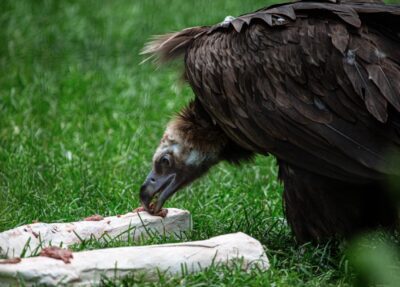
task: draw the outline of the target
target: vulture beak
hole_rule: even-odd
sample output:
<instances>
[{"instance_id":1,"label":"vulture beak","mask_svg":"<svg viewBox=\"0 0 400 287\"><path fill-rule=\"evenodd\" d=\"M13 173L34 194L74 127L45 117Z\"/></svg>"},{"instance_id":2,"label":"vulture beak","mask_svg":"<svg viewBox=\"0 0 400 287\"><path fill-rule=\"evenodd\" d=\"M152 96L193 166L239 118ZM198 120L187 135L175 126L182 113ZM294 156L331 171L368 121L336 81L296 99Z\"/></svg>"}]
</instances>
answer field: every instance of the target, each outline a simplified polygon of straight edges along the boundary
<instances>
[{"instance_id":1,"label":"vulture beak","mask_svg":"<svg viewBox=\"0 0 400 287\"><path fill-rule=\"evenodd\" d=\"M150 213L157 214L162 208L164 203L181 187L183 182L182 178L179 180L176 173L165 175L158 175L152 170L143 184L140 189L140 197L143 207ZM152 206L152 200L157 197L157 199L154 206Z\"/></svg>"}]
</instances>

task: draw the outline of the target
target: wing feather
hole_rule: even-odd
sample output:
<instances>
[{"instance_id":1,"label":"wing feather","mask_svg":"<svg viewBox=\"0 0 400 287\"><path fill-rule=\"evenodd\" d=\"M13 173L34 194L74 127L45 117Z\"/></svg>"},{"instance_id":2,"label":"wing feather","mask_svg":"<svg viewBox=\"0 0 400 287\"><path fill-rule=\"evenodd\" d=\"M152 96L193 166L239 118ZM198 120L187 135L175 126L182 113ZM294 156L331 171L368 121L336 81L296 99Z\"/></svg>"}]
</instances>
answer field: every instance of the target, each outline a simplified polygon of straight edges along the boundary
<instances>
[{"instance_id":1,"label":"wing feather","mask_svg":"<svg viewBox=\"0 0 400 287\"><path fill-rule=\"evenodd\" d=\"M390 50L400 44L380 33L376 27L363 26L355 5L339 5L328 3L298 2L289 6L278 6L239 17L232 22L233 30L220 27L194 41L194 46L187 57L186 68L200 67L190 72L190 83L195 86L195 93L205 107L227 133L242 146L259 152L275 154L278 158L315 172L347 180L354 180L378 178L385 174L397 172L387 159L385 154L389 150L400 150L399 130L393 119L393 111L400 111L400 92L398 59L393 61L398 52ZM314 17L310 11L323 11L325 18ZM283 17L284 22L278 25L278 17ZM382 13L393 13L386 9L378 10Z\"/></svg>"},{"instance_id":2,"label":"wing feather","mask_svg":"<svg viewBox=\"0 0 400 287\"><path fill-rule=\"evenodd\" d=\"M274 5L211 27L195 27L154 39L145 49L144 53L158 56L162 60L169 60L185 54L185 75L197 97L216 123L238 144L247 149L266 154L271 153L284 161L319 174L346 181L363 181L380 178L387 174L399 174L398 169L386 158L389 151L400 151L400 6L378 4L379 0L368 1L373 3L351 3L358 0L347 1L322 0L318 1L299 1L295 3Z\"/></svg>"}]
</instances>

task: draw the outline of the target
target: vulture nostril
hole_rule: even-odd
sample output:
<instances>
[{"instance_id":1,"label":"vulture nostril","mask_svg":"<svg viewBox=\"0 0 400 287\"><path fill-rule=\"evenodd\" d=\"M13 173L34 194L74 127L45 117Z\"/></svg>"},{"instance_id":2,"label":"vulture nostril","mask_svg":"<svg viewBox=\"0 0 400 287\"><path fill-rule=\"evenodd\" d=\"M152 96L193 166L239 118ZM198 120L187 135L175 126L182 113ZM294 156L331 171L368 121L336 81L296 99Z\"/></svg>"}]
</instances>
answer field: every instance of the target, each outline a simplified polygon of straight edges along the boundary
<instances>
[{"instance_id":1,"label":"vulture nostril","mask_svg":"<svg viewBox=\"0 0 400 287\"><path fill-rule=\"evenodd\" d=\"M153 183L155 183L156 182L154 178L150 178L150 182Z\"/></svg>"}]
</instances>

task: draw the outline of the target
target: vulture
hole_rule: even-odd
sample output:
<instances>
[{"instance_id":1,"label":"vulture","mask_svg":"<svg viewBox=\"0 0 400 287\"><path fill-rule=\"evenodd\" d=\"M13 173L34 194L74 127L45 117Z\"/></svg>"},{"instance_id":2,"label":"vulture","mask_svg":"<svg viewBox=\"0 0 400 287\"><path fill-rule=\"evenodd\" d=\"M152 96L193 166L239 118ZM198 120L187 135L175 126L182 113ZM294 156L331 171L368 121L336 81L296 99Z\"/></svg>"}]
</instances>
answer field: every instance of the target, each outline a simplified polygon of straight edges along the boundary
<instances>
[{"instance_id":1,"label":"vulture","mask_svg":"<svg viewBox=\"0 0 400 287\"><path fill-rule=\"evenodd\" d=\"M388 179L400 180L400 169L396 159L400 153L400 5L386 5L380 1L305 0L296 2L274 5L237 17L228 16L222 22L212 26L199 26L160 36L156 36L147 43L142 52L152 59L160 63L179 58L184 60L183 76L196 96L168 124L152 160L152 170L139 190L142 205L150 212L159 212L166 200L178 190L202 176L213 166L223 160L236 165L251 159L255 154L272 155L276 158L279 179L283 184L283 205L288 224L299 242L326 240L335 237L347 238L362 232L379 228L393 230L398 224L397 202L388 185Z\"/></svg>"}]
</instances>

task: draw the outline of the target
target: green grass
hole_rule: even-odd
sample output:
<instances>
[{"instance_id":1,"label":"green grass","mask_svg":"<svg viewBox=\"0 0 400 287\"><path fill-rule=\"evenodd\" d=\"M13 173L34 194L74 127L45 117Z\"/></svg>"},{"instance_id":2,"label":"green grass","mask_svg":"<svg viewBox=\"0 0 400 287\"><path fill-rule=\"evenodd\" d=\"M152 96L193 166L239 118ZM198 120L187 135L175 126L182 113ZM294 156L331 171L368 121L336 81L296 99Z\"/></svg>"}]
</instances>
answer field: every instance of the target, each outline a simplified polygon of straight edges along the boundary
<instances>
[{"instance_id":1,"label":"green grass","mask_svg":"<svg viewBox=\"0 0 400 287\"><path fill-rule=\"evenodd\" d=\"M265 6L267 0L229 1L143 0L127 1L1 1L0 3L0 231L37 220L46 222L78 220L92 214L113 215L128 212L139 205L138 189L151 167L151 158L167 122L193 95L190 88L177 85L180 70L173 66L157 70L149 64L138 65L143 59L138 53L150 35L174 31L190 26L218 23L228 15L237 15ZM254 270L250 273L242 272L238 266L231 268L216 266L198 274L172 278L161 276L159 283L146 283L139 277L125 278L124 285L173 286L177 285L198 286L289 286L307 286L350 285L354 276L348 267L348 261L336 244L328 244L320 247L296 245L283 218L281 197L282 187L276 180L276 169L273 158L258 157L253 163L237 168L222 164L212 170L204 179L181 191L166 206L188 209L193 215L194 228L186 240L198 240L225 233L241 231L261 240L272 263L268 272ZM172 241L161 237L155 237L139 244L151 244ZM99 247L98 243L89 242L74 248L78 250ZM100 247L119 246L119 242L110 242ZM105 281L105 285L113 285L112 281Z\"/></svg>"}]
</instances>

